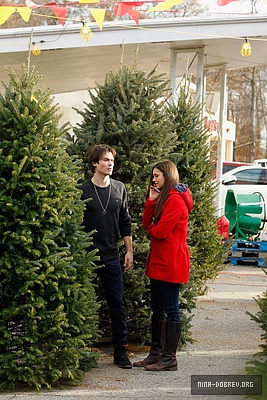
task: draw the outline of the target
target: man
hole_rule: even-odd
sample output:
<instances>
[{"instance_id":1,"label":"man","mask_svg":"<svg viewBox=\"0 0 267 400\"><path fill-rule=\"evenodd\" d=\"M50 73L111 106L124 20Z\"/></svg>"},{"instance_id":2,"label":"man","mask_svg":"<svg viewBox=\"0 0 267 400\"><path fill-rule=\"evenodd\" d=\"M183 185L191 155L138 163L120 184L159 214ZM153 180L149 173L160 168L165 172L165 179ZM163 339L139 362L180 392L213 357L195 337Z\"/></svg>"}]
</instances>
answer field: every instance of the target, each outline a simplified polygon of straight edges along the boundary
<instances>
[{"instance_id":1,"label":"man","mask_svg":"<svg viewBox=\"0 0 267 400\"><path fill-rule=\"evenodd\" d=\"M94 247L98 249L102 267L97 270L99 276L103 287L110 310L111 316L112 340L114 347L114 363L123 368L132 368L132 364L128 358L125 345L127 344L127 330L123 298L122 268L121 267L117 243L120 232L126 247L126 254L124 260L124 271L129 270L133 265L132 233L131 228L131 219L128 211L127 196L124 184L111 178L113 170L116 151L111 146L104 144L98 144L93 147L89 155L89 160L90 168L93 173L93 177L82 184L82 199L90 199L87 204L84 216L84 224L86 233L96 229L93 238Z\"/></svg>"}]
</instances>

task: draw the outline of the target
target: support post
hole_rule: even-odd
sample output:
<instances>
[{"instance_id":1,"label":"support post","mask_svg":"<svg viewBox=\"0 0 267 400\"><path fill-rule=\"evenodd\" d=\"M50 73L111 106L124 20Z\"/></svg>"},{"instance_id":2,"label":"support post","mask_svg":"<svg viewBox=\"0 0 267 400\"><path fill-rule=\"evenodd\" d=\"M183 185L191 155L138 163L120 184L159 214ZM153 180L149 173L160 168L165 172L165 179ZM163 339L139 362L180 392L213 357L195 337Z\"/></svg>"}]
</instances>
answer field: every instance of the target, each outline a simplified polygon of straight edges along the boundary
<instances>
[{"instance_id":1,"label":"support post","mask_svg":"<svg viewBox=\"0 0 267 400\"><path fill-rule=\"evenodd\" d=\"M170 87L171 91L170 102L173 103L176 89L176 74L177 56L177 51L173 49L171 49L170 52Z\"/></svg>"},{"instance_id":2,"label":"support post","mask_svg":"<svg viewBox=\"0 0 267 400\"><path fill-rule=\"evenodd\" d=\"M218 142L217 155L217 159L216 176L218 185L217 188L218 189L217 196L218 216L221 217L224 213L224 204L222 204L221 187L222 189L222 169L223 163L225 156L225 150L224 135L226 115L226 90L227 72L226 65L223 65L221 69L221 75L220 98L220 102L219 123Z\"/></svg>"},{"instance_id":3,"label":"support post","mask_svg":"<svg viewBox=\"0 0 267 400\"><path fill-rule=\"evenodd\" d=\"M204 48L198 50L197 63L197 79L196 96L197 102L198 100L200 104L201 103L203 102L203 87L204 73L203 75L204 67Z\"/></svg>"}]
</instances>

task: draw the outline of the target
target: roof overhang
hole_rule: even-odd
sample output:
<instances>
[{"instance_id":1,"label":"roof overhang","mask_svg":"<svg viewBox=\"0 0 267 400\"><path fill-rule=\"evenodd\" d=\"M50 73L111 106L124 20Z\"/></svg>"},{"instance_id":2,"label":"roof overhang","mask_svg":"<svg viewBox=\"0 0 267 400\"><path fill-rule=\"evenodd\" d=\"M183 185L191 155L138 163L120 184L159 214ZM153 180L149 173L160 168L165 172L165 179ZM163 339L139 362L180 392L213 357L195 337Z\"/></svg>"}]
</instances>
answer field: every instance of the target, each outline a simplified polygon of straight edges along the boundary
<instances>
[{"instance_id":1,"label":"roof overhang","mask_svg":"<svg viewBox=\"0 0 267 400\"><path fill-rule=\"evenodd\" d=\"M249 15L241 17L191 18L178 18L150 20L140 20L139 26L133 21L120 21L104 22L102 31L93 23L89 25L93 33L92 41L86 42L82 41L80 35L81 24L74 24L63 27L61 25L10 29L1 29L0 34L0 81L7 81L6 67L19 71L23 63L27 63L30 44L36 42L42 53L38 56L31 55L31 63L44 78L43 83L47 86L55 90L55 93L61 93L82 90L94 87L96 82L103 84L107 71L114 70L120 66L122 56L125 64L130 65L134 62L138 48L137 67L149 72L157 65L158 73L170 74L170 54L173 49L177 54L177 64L176 77L182 76L190 66L189 73L195 73L197 66L196 52L202 51L204 55L204 69L214 69L226 64L228 70L252 67L260 67L267 64L267 52L265 51L267 39L266 16ZM241 45L248 36L252 47L252 55L244 58L240 53Z\"/></svg>"}]
</instances>

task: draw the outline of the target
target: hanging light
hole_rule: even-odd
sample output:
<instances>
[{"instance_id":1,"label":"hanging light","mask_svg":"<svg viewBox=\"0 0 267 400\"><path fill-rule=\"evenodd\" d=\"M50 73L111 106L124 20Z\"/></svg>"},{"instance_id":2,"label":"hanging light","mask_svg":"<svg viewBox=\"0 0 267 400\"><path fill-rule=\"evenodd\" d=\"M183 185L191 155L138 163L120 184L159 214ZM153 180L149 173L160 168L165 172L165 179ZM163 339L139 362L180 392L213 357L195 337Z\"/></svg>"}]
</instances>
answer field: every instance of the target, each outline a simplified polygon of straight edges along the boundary
<instances>
[{"instance_id":1,"label":"hanging light","mask_svg":"<svg viewBox=\"0 0 267 400\"><path fill-rule=\"evenodd\" d=\"M40 49L34 41L32 44L32 48L31 50L33 55L38 56L40 55L41 51Z\"/></svg>"},{"instance_id":2,"label":"hanging light","mask_svg":"<svg viewBox=\"0 0 267 400\"><path fill-rule=\"evenodd\" d=\"M245 42L242 44L241 51L241 55L244 57L250 56L252 51L251 48L251 46L248 40L248 38L245 38Z\"/></svg>"},{"instance_id":3,"label":"hanging light","mask_svg":"<svg viewBox=\"0 0 267 400\"><path fill-rule=\"evenodd\" d=\"M82 21L82 26L80 32L81 39L87 42L87 41L91 40L93 35L92 36L92 32L91 29L87 26L85 22Z\"/></svg>"}]
</instances>

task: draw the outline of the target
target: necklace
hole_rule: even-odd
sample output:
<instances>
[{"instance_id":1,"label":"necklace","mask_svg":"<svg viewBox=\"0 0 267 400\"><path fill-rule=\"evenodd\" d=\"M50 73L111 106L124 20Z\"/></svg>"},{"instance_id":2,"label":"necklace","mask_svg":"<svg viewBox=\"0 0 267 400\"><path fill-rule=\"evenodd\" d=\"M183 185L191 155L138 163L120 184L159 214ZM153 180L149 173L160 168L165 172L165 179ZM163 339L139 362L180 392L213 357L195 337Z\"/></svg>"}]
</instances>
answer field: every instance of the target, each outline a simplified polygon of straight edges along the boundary
<instances>
[{"instance_id":1,"label":"necklace","mask_svg":"<svg viewBox=\"0 0 267 400\"><path fill-rule=\"evenodd\" d=\"M92 182L97 198L102 209L102 214L106 215L107 213L107 209L110 201L111 191L111 183L110 181L108 196L106 206L104 207L102 202L97 191L95 184Z\"/></svg>"}]
</instances>

